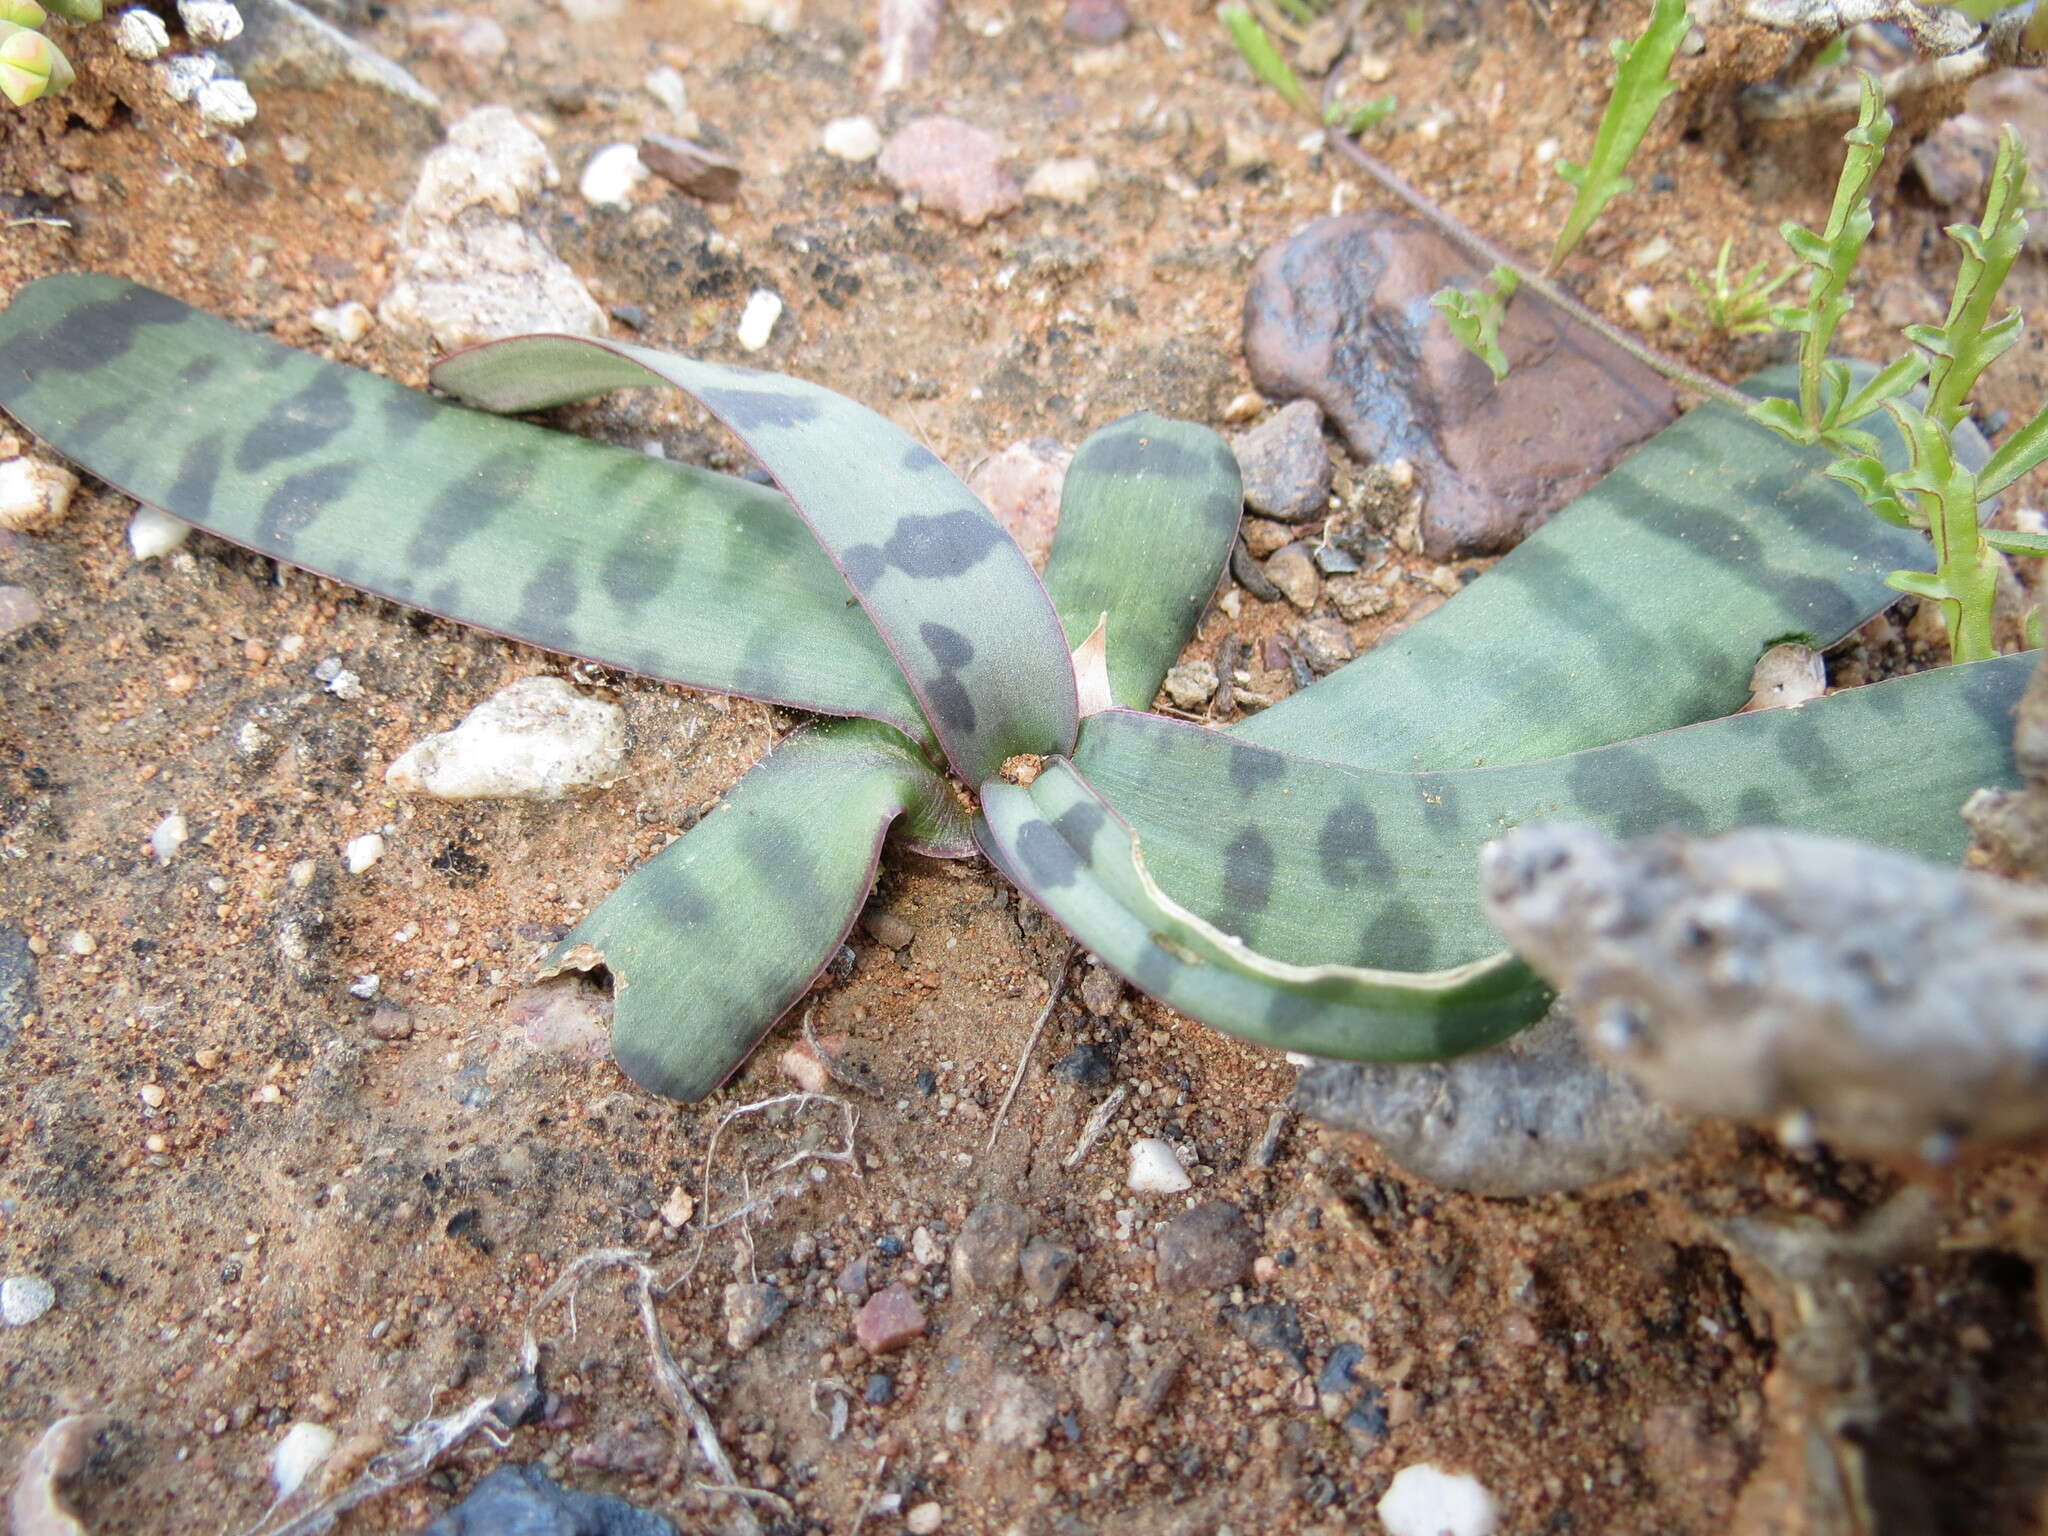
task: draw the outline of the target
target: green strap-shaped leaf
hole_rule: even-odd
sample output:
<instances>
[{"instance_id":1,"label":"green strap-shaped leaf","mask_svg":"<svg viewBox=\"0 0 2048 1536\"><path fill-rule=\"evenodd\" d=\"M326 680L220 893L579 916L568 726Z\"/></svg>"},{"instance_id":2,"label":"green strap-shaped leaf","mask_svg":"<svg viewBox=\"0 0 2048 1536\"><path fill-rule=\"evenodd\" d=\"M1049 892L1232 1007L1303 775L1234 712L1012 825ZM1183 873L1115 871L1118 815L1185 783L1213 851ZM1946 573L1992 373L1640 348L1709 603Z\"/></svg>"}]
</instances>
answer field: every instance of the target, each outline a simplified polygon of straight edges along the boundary
<instances>
[{"instance_id":1,"label":"green strap-shaped leaf","mask_svg":"<svg viewBox=\"0 0 2048 1536\"><path fill-rule=\"evenodd\" d=\"M1228 558L1242 512L1242 481L1236 459L1225 441L1206 428L1140 412L1104 427L1083 443L1065 477L1060 520L1044 579L1071 648L1080 646L1107 614L1107 666L1112 696L1124 708L1149 709L1167 672L1191 636Z\"/></svg>"},{"instance_id":2,"label":"green strap-shaped leaf","mask_svg":"<svg viewBox=\"0 0 2048 1536\"><path fill-rule=\"evenodd\" d=\"M870 889L884 835L899 817L912 844L955 855L973 846L965 815L947 784L900 734L873 722L857 720L820 725L785 737L698 826L643 865L564 939L544 964L548 972L606 966L614 981L613 1051L620 1067L640 1085L670 1098L695 1101L722 1083L778 1018L802 997L844 940Z\"/></svg>"},{"instance_id":3,"label":"green strap-shaped leaf","mask_svg":"<svg viewBox=\"0 0 2048 1536\"><path fill-rule=\"evenodd\" d=\"M1829 453L1798 448L1726 407L1709 403L1667 428L1436 613L1303 692L1235 726L1233 734L1258 744L1372 768L1453 769L1546 757L1687 725L1741 708L1756 659L1770 643L1797 636L1824 647L1894 601L1885 574L1926 558L1921 535L1876 521L1847 487L1828 479ZM1763 388L1788 388L1791 370L1775 370L1756 382ZM1886 452L1901 452L1887 423Z\"/></svg>"},{"instance_id":4,"label":"green strap-shaped leaf","mask_svg":"<svg viewBox=\"0 0 2048 1536\"><path fill-rule=\"evenodd\" d=\"M1054 760L1027 790L999 782L985 787L977 830L986 849L1012 879L1100 958L1146 992L1191 1018L1262 1043L1328 1057L1418 1060L1452 1056L1500 1042L1541 1014L1551 994L1542 979L1508 953L1428 976L1333 964L1293 965L1259 953L1171 899L1150 876L1143 851L1115 809L1065 760Z\"/></svg>"},{"instance_id":5,"label":"green strap-shaped leaf","mask_svg":"<svg viewBox=\"0 0 2048 1536\"><path fill-rule=\"evenodd\" d=\"M522 411L584 398L622 387L664 382L689 392L733 431L774 475L846 578L903 669L955 771L969 783L979 783L1011 756L1065 751L1074 739L1078 711L1072 666L1050 603L1021 551L974 495L936 456L872 410L806 381L589 338L535 335L487 343L447 358L432 373L436 385L491 410Z\"/></svg>"},{"instance_id":6,"label":"green strap-shaped leaf","mask_svg":"<svg viewBox=\"0 0 2048 1536\"><path fill-rule=\"evenodd\" d=\"M1546 760L1456 772L1407 774L1358 769L1249 745L1227 734L1123 711L1086 721L1072 767L1136 840L1156 889L1199 921L1239 939L1270 968L1268 989L1297 999L1250 1007L1238 991L1227 1006L1179 976L1161 991L1162 960L1132 950L1124 923L1133 918L1188 946L1182 927L1165 922L1160 901L1123 878L1061 883L1059 853L1000 786L984 790L983 848L1086 946L1150 967L1135 983L1217 1028L1297 1048L1307 1023L1286 967L1369 967L1375 996L1410 972L1418 995L1468 1050L1500 1037L1499 993L1469 994L1500 942L1481 911L1474 870L1483 843L1528 820L1567 816L1631 837L1671 826L1704 833L1741 825L1789 825L1952 860L1967 840L1956 806L1977 786L2017 782L2010 744L2012 715L2035 658L2016 656L1879 683L1794 708L1758 712ZM1095 815L1057 802L1067 778L1043 773L1031 789L1033 802L1069 848L1091 847ZM1387 1039L1365 1033L1334 1055L1407 1057L1415 1040L1398 1031Z\"/></svg>"},{"instance_id":7,"label":"green strap-shaped leaf","mask_svg":"<svg viewBox=\"0 0 2048 1536\"><path fill-rule=\"evenodd\" d=\"M924 737L923 715L889 653L785 498L765 487L466 409L254 336L151 290L110 277L66 275L28 284L0 318L0 405L50 445L130 495L258 552L467 624L658 678L829 713L868 715Z\"/></svg>"}]
</instances>

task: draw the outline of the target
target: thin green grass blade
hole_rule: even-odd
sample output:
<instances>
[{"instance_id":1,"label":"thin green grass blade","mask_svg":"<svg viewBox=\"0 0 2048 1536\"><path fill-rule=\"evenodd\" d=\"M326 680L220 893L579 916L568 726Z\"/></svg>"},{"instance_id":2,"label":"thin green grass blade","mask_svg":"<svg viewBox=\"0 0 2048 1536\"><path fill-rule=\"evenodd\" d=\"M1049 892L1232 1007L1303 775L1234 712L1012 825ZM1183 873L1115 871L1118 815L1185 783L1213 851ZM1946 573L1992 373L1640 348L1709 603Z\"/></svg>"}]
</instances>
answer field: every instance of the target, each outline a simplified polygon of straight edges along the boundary
<instances>
[{"instance_id":1,"label":"thin green grass blade","mask_svg":"<svg viewBox=\"0 0 2048 1536\"><path fill-rule=\"evenodd\" d=\"M445 359L433 372L435 385L491 410L526 411L627 387L662 382L687 391L728 426L775 476L850 585L892 651L956 772L977 784L1013 755L1066 751L1073 741L1078 713L1073 671L1051 604L1020 549L973 494L935 455L874 412L811 382L589 338L538 335L488 343Z\"/></svg>"},{"instance_id":2,"label":"thin green grass blade","mask_svg":"<svg viewBox=\"0 0 2048 1536\"><path fill-rule=\"evenodd\" d=\"M1731 714L1745 703L1754 662L1768 645L1794 637L1825 647L1894 601L1885 574L1926 559L1923 536L1875 520L1849 488L1828 478L1829 452L1799 448L1726 407L1709 403L1667 428L1436 613L1304 691L1232 728L1241 740L1369 768L1454 769L1553 756ZM1781 392L1794 386L1794 372L1781 368L1756 381ZM1904 463L1895 432L1883 422L1887 459Z\"/></svg>"},{"instance_id":3,"label":"thin green grass blade","mask_svg":"<svg viewBox=\"0 0 2048 1536\"><path fill-rule=\"evenodd\" d=\"M906 837L923 847L956 851L972 844L965 816L942 779L902 735L871 721L834 722L794 733L746 775L713 813L636 871L571 933L544 963L546 972L607 967L614 982L613 1049L619 1066L639 1085L668 1097L694 1102L714 1090L740 1064L771 1025L802 998L846 937L870 889L884 836L900 816Z\"/></svg>"},{"instance_id":4,"label":"thin green grass blade","mask_svg":"<svg viewBox=\"0 0 2048 1536\"><path fill-rule=\"evenodd\" d=\"M1935 858L1955 859L1968 839L1956 807L1977 787L2018 782L2010 747L2012 716L2036 658L2018 655L1889 681L1787 709L1745 714L1558 758L1455 772L1409 774L1362 769L1254 747L1223 733L1117 710L1087 720L1071 769L1039 775L1027 811L1004 786L987 786L978 833L989 856L1080 940L1148 991L1207 1024L1271 1044L1363 1058L1408 1059L1422 1046L1473 1049L1502 1037L1510 988L1496 958L1500 941L1481 910L1475 872L1482 845L1522 822L1557 816L1591 822L1627 838L1669 827L1704 833L1745 825L1783 825L1866 840ZM1138 845L1149 880L1098 870L1084 882L1067 865L1118 856L1102 810ZM1318 1014L1302 1000L1360 1008L1360 987L1391 1020L1383 1034L1361 1029L1354 1013ZM1239 979L1221 992L1187 971L1224 964ZM1511 993L1528 1009L1514 1023L1535 1018L1542 1000L1531 991ZM1412 989L1406 1012L1392 1008L1388 990ZM1358 970L1334 994L1330 967ZM1241 977L1263 968L1261 989L1246 991ZM1137 944L1138 931L1171 941Z\"/></svg>"},{"instance_id":5,"label":"thin green grass blade","mask_svg":"<svg viewBox=\"0 0 2048 1536\"><path fill-rule=\"evenodd\" d=\"M1141 412L1102 428L1083 443L1065 477L1060 520L1044 580L1071 647L1079 647L1107 614L1107 667L1112 697L1125 708L1149 709L1166 674L1191 636L1223 570L1237 532L1242 506L1242 481L1236 459L1225 441L1207 429Z\"/></svg>"},{"instance_id":6,"label":"thin green grass blade","mask_svg":"<svg viewBox=\"0 0 2048 1536\"><path fill-rule=\"evenodd\" d=\"M59 451L126 493L246 547L420 609L518 639L662 679L828 713L868 715L924 736L923 715L888 651L785 498L765 487L456 406L249 334L156 292L113 278L69 274L26 285L0 319L0 406Z\"/></svg>"}]
</instances>

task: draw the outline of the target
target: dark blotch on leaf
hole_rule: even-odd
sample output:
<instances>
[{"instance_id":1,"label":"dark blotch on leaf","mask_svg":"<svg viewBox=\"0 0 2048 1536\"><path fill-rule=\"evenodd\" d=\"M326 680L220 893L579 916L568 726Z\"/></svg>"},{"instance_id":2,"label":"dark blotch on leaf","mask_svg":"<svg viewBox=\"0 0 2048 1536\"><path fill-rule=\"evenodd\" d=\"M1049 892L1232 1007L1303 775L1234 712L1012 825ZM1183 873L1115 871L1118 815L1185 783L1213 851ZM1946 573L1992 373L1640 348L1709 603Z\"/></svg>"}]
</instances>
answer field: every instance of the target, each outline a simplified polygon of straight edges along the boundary
<instances>
[{"instance_id":1,"label":"dark blotch on leaf","mask_svg":"<svg viewBox=\"0 0 2048 1536\"><path fill-rule=\"evenodd\" d=\"M1072 883L1076 874L1084 865L1081 856L1051 825L1041 820L1034 820L1025 824L1018 834L1017 849L1028 880L1033 887L1044 890L1061 889Z\"/></svg>"},{"instance_id":2,"label":"dark blotch on leaf","mask_svg":"<svg viewBox=\"0 0 2048 1536\"><path fill-rule=\"evenodd\" d=\"M0 387L11 395L31 386L31 379L22 377L44 371L88 372L126 351L142 328L156 324L175 324L192 318L194 312L170 297L144 288L131 288L115 297L78 306L68 311L44 331L23 334L0 348Z\"/></svg>"},{"instance_id":3,"label":"dark blotch on leaf","mask_svg":"<svg viewBox=\"0 0 2048 1536\"><path fill-rule=\"evenodd\" d=\"M1233 786L1241 791L1249 792L1284 775L1285 761L1276 753L1237 743L1231 743L1228 773Z\"/></svg>"},{"instance_id":4,"label":"dark blotch on leaf","mask_svg":"<svg viewBox=\"0 0 2048 1536\"><path fill-rule=\"evenodd\" d=\"M224 441L221 434L215 433L190 443L183 453L178 474L165 501L165 510L186 515L202 515L210 509L217 486L222 464Z\"/></svg>"},{"instance_id":5,"label":"dark blotch on leaf","mask_svg":"<svg viewBox=\"0 0 2048 1536\"><path fill-rule=\"evenodd\" d=\"M888 565L917 580L957 577L976 566L989 552L1008 539L990 515L976 507L931 515L911 515L903 517L881 551Z\"/></svg>"},{"instance_id":6,"label":"dark blotch on leaf","mask_svg":"<svg viewBox=\"0 0 2048 1536\"><path fill-rule=\"evenodd\" d=\"M696 392L705 405L728 422L735 431L742 434L759 429L793 429L813 423L819 414L817 403L801 395L768 388L754 389L730 386L711 386Z\"/></svg>"},{"instance_id":7,"label":"dark blotch on leaf","mask_svg":"<svg viewBox=\"0 0 2048 1536\"><path fill-rule=\"evenodd\" d=\"M1365 879L1383 882L1392 876L1393 864L1381 843L1374 814L1364 802L1354 797L1343 800L1325 819L1318 835L1318 858L1323 881L1334 888L1349 889Z\"/></svg>"},{"instance_id":8,"label":"dark blotch on leaf","mask_svg":"<svg viewBox=\"0 0 2048 1536\"><path fill-rule=\"evenodd\" d=\"M946 625L928 622L920 625L920 636L933 658L949 672L965 667L973 661L975 653L973 645L966 636Z\"/></svg>"},{"instance_id":9,"label":"dark blotch on leaf","mask_svg":"<svg viewBox=\"0 0 2048 1536\"><path fill-rule=\"evenodd\" d=\"M347 460L290 475L267 498L254 535L261 547L288 555L295 536L311 524L347 491L363 467L359 461Z\"/></svg>"},{"instance_id":10,"label":"dark blotch on leaf","mask_svg":"<svg viewBox=\"0 0 2048 1536\"><path fill-rule=\"evenodd\" d=\"M197 387L210 378L219 366L218 358L210 356L200 356L189 360L179 371L179 381L189 387Z\"/></svg>"},{"instance_id":11,"label":"dark blotch on leaf","mask_svg":"<svg viewBox=\"0 0 2048 1536\"><path fill-rule=\"evenodd\" d=\"M1222 915L1223 926L1230 927L1233 919L1263 911L1269 903L1275 864L1275 855L1271 843L1257 827L1248 826L1240 830L1224 849L1223 894L1226 910Z\"/></svg>"},{"instance_id":12,"label":"dark blotch on leaf","mask_svg":"<svg viewBox=\"0 0 2048 1536\"><path fill-rule=\"evenodd\" d=\"M244 436L236 452L236 468L246 473L258 473L270 466L318 451L352 423L355 412L342 375L337 370L321 367L301 391L274 402L259 423Z\"/></svg>"},{"instance_id":13,"label":"dark blotch on leaf","mask_svg":"<svg viewBox=\"0 0 2048 1536\"><path fill-rule=\"evenodd\" d=\"M948 673L926 681L923 691L936 718L935 724L943 726L948 734L956 737L973 735L978 722L978 716L972 697L956 677Z\"/></svg>"},{"instance_id":14,"label":"dark blotch on leaf","mask_svg":"<svg viewBox=\"0 0 2048 1536\"><path fill-rule=\"evenodd\" d=\"M469 475L447 486L434 500L407 553L408 564L433 567L443 564L461 541L491 523L501 508L520 499L529 488L533 459L532 450L500 450L485 460Z\"/></svg>"}]
</instances>

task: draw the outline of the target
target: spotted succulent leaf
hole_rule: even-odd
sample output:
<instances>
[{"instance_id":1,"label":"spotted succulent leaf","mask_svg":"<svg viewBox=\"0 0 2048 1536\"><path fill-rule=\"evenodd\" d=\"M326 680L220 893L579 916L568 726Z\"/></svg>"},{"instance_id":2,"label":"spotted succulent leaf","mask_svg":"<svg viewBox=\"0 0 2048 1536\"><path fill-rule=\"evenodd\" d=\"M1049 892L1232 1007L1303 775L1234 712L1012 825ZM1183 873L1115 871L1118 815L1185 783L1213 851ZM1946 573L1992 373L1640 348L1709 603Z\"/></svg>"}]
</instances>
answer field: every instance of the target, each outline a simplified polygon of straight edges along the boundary
<instances>
[{"instance_id":1,"label":"spotted succulent leaf","mask_svg":"<svg viewBox=\"0 0 2048 1536\"><path fill-rule=\"evenodd\" d=\"M250 334L147 288L113 278L70 274L27 284L0 318L0 405L38 436L121 490L210 532L286 562L460 622L645 675L827 713L872 716L924 737L923 714L887 649L785 498L770 488L460 407Z\"/></svg>"},{"instance_id":2,"label":"spotted succulent leaf","mask_svg":"<svg viewBox=\"0 0 2048 1536\"><path fill-rule=\"evenodd\" d=\"M844 941L872 885L879 852L893 823L912 845L957 856L973 846L966 817L947 784L903 735L875 722L851 719L794 732L758 763L701 823L644 864L569 934L543 964L546 973L606 967L614 984L613 1051L619 1065L635 1082L661 1095L693 1102L711 1092L737 1067L774 1022L801 999Z\"/></svg>"},{"instance_id":3,"label":"spotted succulent leaf","mask_svg":"<svg viewBox=\"0 0 2048 1536\"><path fill-rule=\"evenodd\" d=\"M1802 707L1745 714L1560 757L1451 772L1397 773L1309 759L1158 717L1115 711L1089 718L1071 764L1056 764L1024 791L988 786L977 832L991 857L1062 924L1142 988L1205 1023L1269 1044L1350 1058L1403 1059L1480 1048L1540 1013L1543 993L1497 958L1500 941L1482 912L1474 873L1482 845L1522 822L1563 816L1631 837L1669 827L1704 833L1742 825L1788 825L1952 860L1967 840L1956 806L1979 785L2016 782L2009 722L2035 659L2017 656L1902 678L1830 696Z\"/></svg>"},{"instance_id":4,"label":"spotted succulent leaf","mask_svg":"<svg viewBox=\"0 0 2048 1536\"><path fill-rule=\"evenodd\" d=\"M976 784L1014 755L1065 751L1073 742L1078 710L1068 649L1050 603L1022 552L970 490L930 451L867 407L802 380L590 338L532 335L483 344L445 359L432 373L436 385L489 410L525 411L632 386L666 382L691 394L738 436L777 478L889 645L956 773Z\"/></svg>"},{"instance_id":5,"label":"spotted succulent leaf","mask_svg":"<svg viewBox=\"0 0 2048 1536\"><path fill-rule=\"evenodd\" d=\"M1154 879L1139 840L1114 806L1065 760L1054 760L1027 790L1000 783L984 787L978 830L992 858L1032 897L1105 962L1142 990L1190 1017L1265 1044L1325 1056L1430 1059L1456 1055L1504 1040L1542 1012L1550 993L1543 981L1514 956L1504 953L1428 975L1338 964L1295 965L1260 952L1176 901Z\"/></svg>"},{"instance_id":6,"label":"spotted succulent leaf","mask_svg":"<svg viewBox=\"0 0 2048 1536\"><path fill-rule=\"evenodd\" d=\"M1103 427L1080 446L1064 482L1061 514L1044 581L1071 646L1080 651L1107 615L1104 637L1110 694L1118 705L1139 710L1150 708L1165 675L1192 634L1227 561L1242 512L1242 480L1235 456L1216 432L1142 412Z\"/></svg>"},{"instance_id":7,"label":"spotted succulent leaf","mask_svg":"<svg viewBox=\"0 0 2048 1536\"><path fill-rule=\"evenodd\" d=\"M1885 573L1925 558L1920 535L1872 520L1849 488L1828 478L1829 452L1796 446L1727 407L1708 403L1678 419L1429 618L1377 646L1323 681L1234 727L1233 735L1262 745L1368 767L1451 770L1552 756L1734 713L1746 701L1754 662L1769 644L1794 636L1825 647L1894 601ZM1796 387L1792 369L1760 376L1755 385L1784 392ZM1896 431L1882 423L1889 462L1904 462Z\"/></svg>"}]
</instances>

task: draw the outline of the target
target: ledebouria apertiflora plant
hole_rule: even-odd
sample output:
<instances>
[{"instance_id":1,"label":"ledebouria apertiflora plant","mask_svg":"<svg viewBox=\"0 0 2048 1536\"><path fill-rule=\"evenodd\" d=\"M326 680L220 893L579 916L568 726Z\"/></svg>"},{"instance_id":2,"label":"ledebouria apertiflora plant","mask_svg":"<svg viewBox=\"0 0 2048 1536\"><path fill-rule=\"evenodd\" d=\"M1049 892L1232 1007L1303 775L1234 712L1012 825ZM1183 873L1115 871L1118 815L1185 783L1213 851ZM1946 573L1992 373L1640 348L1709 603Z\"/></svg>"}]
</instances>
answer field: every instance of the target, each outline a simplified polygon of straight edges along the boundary
<instances>
[{"instance_id":1,"label":"ledebouria apertiflora plant","mask_svg":"<svg viewBox=\"0 0 2048 1536\"><path fill-rule=\"evenodd\" d=\"M1238 528L1241 486L1229 448L1209 429L1140 414L1102 428L1077 453L1043 582L990 514L937 458L879 415L811 383L602 340L545 335L496 341L445 359L432 379L470 409L259 339L131 282L73 274L27 285L0 319L0 405L57 449L129 495L259 552L439 615L623 669L832 717L793 731L694 828L641 866L552 953L549 969L605 967L618 989L613 1048L623 1069L652 1091L690 1100L711 1092L811 985L852 926L888 836L942 857L980 852L1110 966L1188 1017L1266 1044L1345 1058L1450 1056L1501 1040L1541 1014L1549 994L1481 916L1475 872L1479 846L1519 821L1562 814L1620 832L1779 822L1951 857L1964 840L1955 805L1979 784L2014 781L2006 723L2032 662L2012 656L1854 689L1795 709L1736 715L1760 650L1789 636L1827 645L1893 600L1883 576L1919 551L1919 534L1871 520L1826 463L1717 405L1687 415L1433 616L1281 704L1222 732L1144 712L1204 612ZM768 468L777 490L505 417L646 383L675 385L701 401Z\"/></svg>"}]
</instances>

